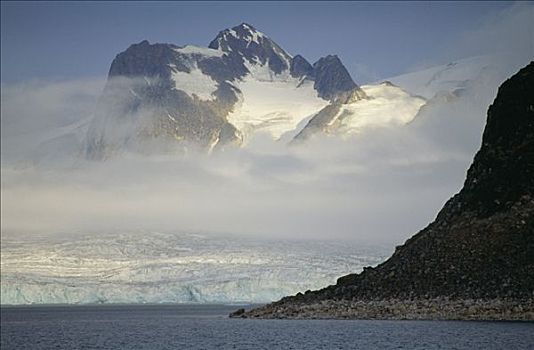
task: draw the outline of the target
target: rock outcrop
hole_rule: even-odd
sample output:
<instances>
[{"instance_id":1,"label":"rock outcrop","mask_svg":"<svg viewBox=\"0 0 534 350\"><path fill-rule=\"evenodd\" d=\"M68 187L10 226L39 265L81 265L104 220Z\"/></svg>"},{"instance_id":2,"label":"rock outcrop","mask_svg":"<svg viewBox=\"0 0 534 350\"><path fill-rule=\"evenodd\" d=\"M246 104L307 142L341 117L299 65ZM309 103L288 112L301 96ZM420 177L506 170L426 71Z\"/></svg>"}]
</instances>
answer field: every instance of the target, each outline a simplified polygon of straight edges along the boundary
<instances>
[{"instance_id":1,"label":"rock outcrop","mask_svg":"<svg viewBox=\"0 0 534 350\"><path fill-rule=\"evenodd\" d=\"M313 66L314 87L318 92L320 97L325 99L332 100L338 97L340 93L351 91L358 87L354 82L340 60L336 55L329 55L319 59Z\"/></svg>"},{"instance_id":2,"label":"rock outcrop","mask_svg":"<svg viewBox=\"0 0 534 350\"><path fill-rule=\"evenodd\" d=\"M531 63L501 85L494 103L489 108L481 147L468 171L462 190L448 201L432 223L400 246L390 258L376 267L369 267L359 274L352 274L339 278L336 284L317 291L308 291L241 314L238 317L284 318L364 318L417 319L512 319L517 320L534 319L534 62Z\"/></svg>"}]
</instances>

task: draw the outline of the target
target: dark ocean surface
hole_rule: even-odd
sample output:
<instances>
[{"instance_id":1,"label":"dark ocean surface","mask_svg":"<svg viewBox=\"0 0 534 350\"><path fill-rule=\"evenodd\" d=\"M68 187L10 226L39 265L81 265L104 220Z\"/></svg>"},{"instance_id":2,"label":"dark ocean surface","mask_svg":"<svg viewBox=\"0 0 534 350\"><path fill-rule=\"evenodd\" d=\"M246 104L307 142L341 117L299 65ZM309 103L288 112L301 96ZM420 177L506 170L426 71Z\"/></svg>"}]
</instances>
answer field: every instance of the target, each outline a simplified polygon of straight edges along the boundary
<instances>
[{"instance_id":1,"label":"dark ocean surface","mask_svg":"<svg viewBox=\"0 0 534 350\"><path fill-rule=\"evenodd\" d=\"M1 350L20 349L151 349L329 349L534 349L534 323L508 322L422 321L270 320L229 319L226 315L240 306L206 305L105 305L101 306L57 306L1 307Z\"/></svg>"}]
</instances>

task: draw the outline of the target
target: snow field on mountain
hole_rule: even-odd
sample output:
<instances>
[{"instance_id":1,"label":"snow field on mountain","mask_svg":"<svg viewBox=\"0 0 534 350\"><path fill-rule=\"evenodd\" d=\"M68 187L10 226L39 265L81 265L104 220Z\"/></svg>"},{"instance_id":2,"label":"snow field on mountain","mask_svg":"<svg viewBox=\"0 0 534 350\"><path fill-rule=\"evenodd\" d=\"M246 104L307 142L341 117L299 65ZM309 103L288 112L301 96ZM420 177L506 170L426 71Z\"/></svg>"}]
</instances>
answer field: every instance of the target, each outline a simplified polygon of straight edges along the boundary
<instances>
[{"instance_id":1,"label":"snow field on mountain","mask_svg":"<svg viewBox=\"0 0 534 350\"><path fill-rule=\"evenodd\" d=\"M254 132L259 131L267 132L275 139L279 139L281 135L296 128L300 121L323 108L328 102L318 97L313 87L313 81L306 81L302 82L298 79L292 78L286 70L278 75L273 73L268 67L268 65L248 64L247 67L251 73L247 75L242 79L233 83L242 93L238 104L234 110L228 117L228 121L247 136Z\"/></svg>"},{"instance_id":2,"label":"snow field on mountain","mask_svg":"<svg viewBox=\"0 0 534 350\"><path fill-rule=\"evenodd\" d=\"M453 92L454 90L465 87L469 82L480 78L490 68L494 71L499 68L495 64L495 56L479 56L458 60L445 65L437 66L422 70L397 76L389 79L388 80L413 94L420 95L428 99L434 97L435 94L441 91Z\"/></svg>"},{"instance_id":3,"label":"snow field on mountain","mask_svg":"<svg viewBox=\"0 0 534 350\"><path fill-rule=\"evenodd\" d=\"M342 134L352 134L360 132L365 128L373 127L396 126L404 125L413 120L419 110L427 101L422 98L412 96L400 88L386 84L381 84L377 85L366 85L361 87L370 99L363 99L347 105L343 105L338 115L340 122L338 132Z\"/></svg>"}]
</instances>

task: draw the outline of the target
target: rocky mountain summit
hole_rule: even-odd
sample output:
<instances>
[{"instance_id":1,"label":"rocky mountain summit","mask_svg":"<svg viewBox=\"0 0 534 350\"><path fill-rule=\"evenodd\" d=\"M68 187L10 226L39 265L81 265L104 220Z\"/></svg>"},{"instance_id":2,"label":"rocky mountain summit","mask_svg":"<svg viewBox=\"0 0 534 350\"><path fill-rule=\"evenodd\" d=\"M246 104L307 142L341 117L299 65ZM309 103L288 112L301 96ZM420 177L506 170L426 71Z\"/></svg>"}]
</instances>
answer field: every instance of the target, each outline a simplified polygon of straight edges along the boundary
<instances>
[{"instance_id":1,"label":"rocky mountain summit","mask_svg":"<svg viewBox=\"0 0 534 350\"><path fill-rule=\"evenodd\" d=\"M337 56L328 56L311 65L300 55L293 57L267 36L248 24L244 23L238 26L221 31L206 49L190 45L182 47L171 44L151 44L146 40L131 46L115 58L109 71L108 80L88 132L86 154L88 158L102 159L123 148L146 150L152 146L187 145L210 151L215 147L242 143L245 134L256 128L271 128L283 123L283 130L272 132L276 137L302 120L340 97L352 93L362 98L366 95L352 79ZM287 89L296 96L289 96L304 108L287 108L286 115L277 111L264 111L261 105L252 102L252 111L246 110L241 113L242 106L259 98L265 100L272 99L273 104L279 96L269 96L273 86L282 92ZM255 83L250 92L246 91L250 84ZM261 120L254 120L259 110Z\"/></svg>"},{"instance_id":2,"label":"rocky mountain summit","mask_svg":"<svg viewBox=\"0 0 534 350\"><path fill-rule=\"evenodd\" d=\"M468 171L463 188L446 203L433 222L399 247L389 259L375 267L366 267L361 274L352 274L339 278L336 284L317 291L308 291L250 311L239 310L234 317L286 318L350 318L415 319L497 319L534 320L534 62L531 63L501 85L493 104L489 108L481 147Z\"/></svg>"},{"instance_id":3,"label":"rocky mountain summit","mask_svg":"<svg viewBox=\"0 0 534 350\"><path fill-rule=\"evenodd\" d=\"M394 93L374 89L377 94L371 94L356 84L338 57L330 54L312 64L300 55L292 56L266 35L249 24L243 23L238 26L220 31L207 47L181 46L170 44L152 44L145 40L128 48L113 60L105 87L87 132L84 154L88 159L104 159L124 150L146 153L159 152L173 152L190 148L196 148L207 152L230 145L242 145L256 132L266 133L276 140L284 139L290 142L294 138L303 140L318 132L333 133L339 132L341 123L363 125L360 114L352 111L351 107L362 107L357 103L377 98L386 101L380 105L393 110L384 112L405 123L413 118L425 99L410 95L397 86ZM400 109L391 106L405 106Z\"/></svg>"}]
</instances>

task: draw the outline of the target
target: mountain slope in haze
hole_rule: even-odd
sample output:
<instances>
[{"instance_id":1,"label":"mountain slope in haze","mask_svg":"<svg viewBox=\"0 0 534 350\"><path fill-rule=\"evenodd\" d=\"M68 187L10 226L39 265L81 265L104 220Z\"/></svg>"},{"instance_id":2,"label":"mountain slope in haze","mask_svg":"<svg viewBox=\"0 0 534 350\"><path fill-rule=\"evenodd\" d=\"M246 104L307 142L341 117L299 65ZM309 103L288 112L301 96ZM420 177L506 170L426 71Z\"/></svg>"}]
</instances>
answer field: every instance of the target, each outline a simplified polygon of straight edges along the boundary
<instances>
[{"instance_id":1,"label":"mountain slope in haze","mask_svg":"<svg viewBox=\"0 0 534 350\"><path fill-rule=\"evenodd\" d=\"M111 66L107 82L88 132L85 153L89 159L103 159L123 149L144 152L177 150L184 147L195 147L208 152L226 145L240 145L257 132L268 133L274 140L290 133L311 134L318 131L339 132L337 120L359 119L358 111L342 107L377 98L384 101L385 93L368 94L356 84L337 56L329 55L312 64L300 55L292 56L267 36L250 25L244 24L221 31L207 48L188 45L183 47L170 44L150 44L147 40L131 46L115 58ZM400 101L406 101L411 119L424 102L422 98L406 95ZM324 125L316 121L325 119L324 115L330 116ZM389 119L406 120L406 116L395 118L396 114ZM316 118L309 126L302 122ZM337 112L344 114L340 119Z\"/></svg>"},{"instance_id":2,"label":"mountain slope in haze","mask_svg":"<svg viewBox=\"0 0 534 350\"><path fill-rule=\"evenodd\" d=\"M388 260L374 268L365 268L362 273L349 275L339 278L336 284L320 290L285 298L280 301L246 313L240 312L233 316L245 317L324 317L359 318L444 318L467 319L534 319L534 62L531 63L501 85L493 104L489 108L481 147L468 171L462 190L448 201L431 224L400 246Z\"/></svg>"},{"instance_id":3,"label":"mountain slope in haze","mask_svg":"<svg viewBox=\"0 0 534 350\"><path fill-rule=\"evenodd\" d=\"M443 65L435 66L420 70L388 78L392 83L401 86L412 94L421 96L427 99L431 99L438 94L448 93L455 94L459 94L463 90L469 87L472 82L480 79L486 75L493 75L497 74L508 77L524 65L524 63L518 67L514 58L504 54L489 55L477 56L456 60ZM507 62L511 66L517 67L511 71L501 63Z\"/></svg>"},{"instance_id":4,"label":"mountain slope in haze","mask_svg":"<svg viewBox=\"0 0 534 350\"><path fill-rule=\"evenodd\" d=\"M232 107L222 108L211 93L219 87L209 75L200 75L201 69L192 69L190 73L173 71L172 75L180 80L170 82L170 88L160 94L157 85L148 86L153 80L143 75L158 76L166 73L155 71L151 62L157 58L145 57L152 51L168 51L157 44L142 43L131 46L133 58L129 55L117 57L116 62L126 62L112 67L112 73L125 75L110 79L97 107L96 116L91 116L103 82L92 83L91 97L83 100L83 111L79 106L80 92L76 82L63 83L52 88L68 89L68 103L58 106L59 110L37 119L34 114L14 109L19 104L36 104L43 92L39 89L12 96L21 88L3 87L2 122L2 162L31 162L35 164L69 164L82 158L101 159L116 152L133 151L143 153L180 152L186 147L203 147L205 151L222 146L225 142L246 147L249 139L257 133L264 133L284 144L299 142L319 133L325 133L337 137L351 137L370 132L376 127L406 127L416 129L438 142L454 149L459 145L474 152L478 146L484 121L485 108L492 100L500 83L520 67L519 63L506 57L484 56L460 60L445 65L386 79L392 83L382 82L362 86L352 92L340 93L337 101L328 101L318 96L314 80L302 77L312 76L313 66L300 55L292 56L289 70L277 75L268 66L253 64L243 60L252 71L224 86L233 91L227 98ZM205 62L220 62L216 59L226 54L220 50L190 46L174 47L170 55L178 55L191 66L216 67L221 77L242 74L227 67ZM181 100L189 101L186 108L179 108ZM164 104L175 107L168 114ZM357 98L362 90L367 98ZM223 110L229 111L225 118L220 114ZM190 113L191 118L179 118ZM344 67L339 74L346 76ZM354 94L355 101L349 101ZM82 96L88 95L84 89ZM176 84L182 89L178 92Z\"/></svg>"},{"instance_id":5,"label":"mountain slope in haze","mask_svg":"<svg viewBox=\"0 0 534 350\"><path fill-rule=\"evenodd\" d=\"M400 87L387 81L378 84L361 86L362 96L359 92L346 95L332 102L310 118L305 125L294 137L293 142L299 142L304 141L319 133L323 133L346 137L363 132L367 129L386 126L391 127L398 127L409 124L416 116L421 108L427 102L424 98L412 95Z\"/></svg>"},{"instance_id":6,"label":"mountain slope in haze","mask_svg":"<svg viewBox=\"0 0 534 350\"><path fill-rule=\"evenodd\" d=\"M151 44L146 41L133 45L116 57L111 66L108 79L93 122L89 129L86 154L90 158L105 158L108 154L124 147L146 149L153 140L164 141L177 140L209 151L215 147L230 144L240 144L250 129L264 128L275 137L280 135L280 124L283 130L293 127L301 119L316 111L340 94L359 89L349 76L339 60L318 63L311 70L291 69L293 58L268 37L251 26L245 23L220 32L207 48L191 46L180 47L170 44ZM285 109L275 106L277 97L289 93L290 100L296 100ZM341 81L324 76L328 74L345 79ZM258 106L256 99L268 100ZM301 106L297 111L294 107L297 103Z\"/></svg>"}]
</instances>

